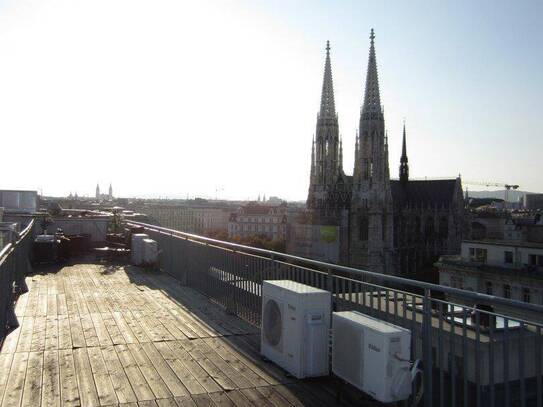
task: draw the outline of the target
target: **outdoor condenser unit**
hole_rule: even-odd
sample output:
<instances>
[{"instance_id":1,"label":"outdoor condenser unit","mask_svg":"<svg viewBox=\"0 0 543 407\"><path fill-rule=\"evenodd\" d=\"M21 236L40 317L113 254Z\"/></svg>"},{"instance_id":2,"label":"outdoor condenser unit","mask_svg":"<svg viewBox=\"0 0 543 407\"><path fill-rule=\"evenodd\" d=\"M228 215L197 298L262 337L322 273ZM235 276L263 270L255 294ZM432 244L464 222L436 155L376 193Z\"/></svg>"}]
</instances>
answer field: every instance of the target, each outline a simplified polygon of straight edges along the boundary
<instances>
[{"instance_id":1,"label":"outdoor condenser unit","mask_svg":"<svg viewBox=\"0 0 543 407\"><path fill-rule=\"evenodd\" d=\"M332 313L333 340L332 349L332 370L334 374L349 383L381 402L386 403L408 399L411 394L411 384L415 375L416 367L412 368L410 360L410 347L411 331L354 311Z\"/></svg>"},{"instance_id":2,"label":"outdoor condenser unit","mask_svg":"<svg viewBox=\"0 0 543 407\"><path fill-rule=\"evenodd\" d=\"M131 264L136 265L141 265L144 259L144 246L143 239L149 239L149 235L142 233L138 233L136 234L132 234L131 239Z\"/></svg>"},{"instance_id":3,"label":"outdoor condenser unit","mask_svg":"<svg viewBox=\"0 0 543 407\"><path fill-rule=\"evenodd\" d=\"M297 378L321 376L329 374L328 347L328 335L330 322L331 304L331 296L330 292L288 280L265 280L263 284L261 346L261 354L275 363Z\"/></svg>"}]
</instances>

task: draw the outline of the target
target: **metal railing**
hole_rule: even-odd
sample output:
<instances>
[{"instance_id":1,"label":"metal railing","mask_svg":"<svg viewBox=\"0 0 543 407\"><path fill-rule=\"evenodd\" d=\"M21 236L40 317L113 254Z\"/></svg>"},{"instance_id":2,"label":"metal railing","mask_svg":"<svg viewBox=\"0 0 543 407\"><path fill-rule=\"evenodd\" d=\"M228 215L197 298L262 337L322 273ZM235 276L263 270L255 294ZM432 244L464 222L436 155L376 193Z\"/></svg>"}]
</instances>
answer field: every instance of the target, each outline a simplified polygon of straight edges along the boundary
<instances>
[{"instance_id":1,"label":"metal railing","mask_svg":"<svg viewBox=\"0 0 543 407\"><path fill-rule=\"evenodd\" d=\"M34 220L32 220L19 235L16 241L7 244L0 252L0 346L9 331L19 326L15 310L15 302L18 296L28 290L25 281L25 275L31 270L30 263L30 254L32 247L32 229L34 224Z\"/></svg>"},{"instance_id":2,"label":"metal railing","mask_svg":"<svg viewBox=\"0 0 543 407\"><path fill-rule=\"evenodd\" d=\"M262 281L268 279L288 279L332 291L333 310L356 310L410 329L412 359L422 359L423 366L424 406L542 406L542 390L543 306L392 276L381 274L207 238L139 222L126 222L131 226L143 227L146 233L158 242L160 253L160 267L184 284L195 288L233 313L257 325L261 323Z\"/></svg>"}]
</instances>

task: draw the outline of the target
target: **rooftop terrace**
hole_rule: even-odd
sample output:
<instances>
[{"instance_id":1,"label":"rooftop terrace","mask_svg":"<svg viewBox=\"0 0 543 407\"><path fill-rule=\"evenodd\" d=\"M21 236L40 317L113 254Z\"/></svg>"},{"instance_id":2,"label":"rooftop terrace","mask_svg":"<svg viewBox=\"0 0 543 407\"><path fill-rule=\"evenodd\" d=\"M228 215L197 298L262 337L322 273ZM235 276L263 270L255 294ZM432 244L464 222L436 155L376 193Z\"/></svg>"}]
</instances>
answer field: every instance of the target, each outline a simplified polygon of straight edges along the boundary
<instances>
[{"instance_id":1,"label":"rooftop terrace","mask_svg":"<svg viewBox=\"0 0 543 407\"><path fill-rule=\"evenodd\" d=\"M422 360L422 383L416 383L411 397L402 405L479 406L543 405L543 324L529 315L543 315L543 306L438 285L370 272L216 240L132 221L125 221L125 231L142 230L158 243L160 251L157 267L160 271L148 271L117 261L96 262L74 258L76 264L53 268L29 267L35 230L32 222L21 233L19 239L0 250L0 338L3 344L0 353L0 406L64 405L103 406L129 403L133 405L248 406L285 406L376 405L371 399L350 385L342 386L340 403L336 399L339 380L331 378L295 380L275 365L262 360L259 352L263 280L287 279L330 291L335 311L355 310L406 328L411 332L410 361Z\"/></svg>"},{"instance_id":2,"label":"rooftop terrace","mask_svg":"<svg viewBox=\"0 0 543 407\"><path fill-rule=\"evenodd\" d=\"M26 278L29 291L21 295L15 306L20 325L7 336L0 354L0 406L111 406L120 404L146 406L323 406L335 404L333 382L328 379L300 381L286 376L284 372L271 363L264 362L259 355L260 331L245 321L228 314L193 289L180 285L178 281L164 273L144 271L136 267L120 265L104 265L87 263L39 270Z\"/></svg>"}]
</instances>

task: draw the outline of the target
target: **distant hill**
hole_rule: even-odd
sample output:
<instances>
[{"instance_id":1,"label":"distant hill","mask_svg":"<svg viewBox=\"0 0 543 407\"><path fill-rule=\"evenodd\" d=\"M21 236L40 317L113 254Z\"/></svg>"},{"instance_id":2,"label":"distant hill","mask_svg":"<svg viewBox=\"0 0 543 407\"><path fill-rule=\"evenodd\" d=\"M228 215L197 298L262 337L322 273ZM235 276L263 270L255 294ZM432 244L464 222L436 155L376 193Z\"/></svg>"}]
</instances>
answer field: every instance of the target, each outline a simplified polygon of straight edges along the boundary
<instances>
[{"instance_id":1,"label":"distant hill","mask_svg":"<svg viewBox=\"0 0 543 407\"><path fill-rule=\"evenodd\" d=\"M469 197L476 198L488 198L505 199L505 190L483 191L476 191L468 190ZM518 202L519 198L530 192L525 191L513 190L508 191L508 202Z\"/></svg>"}]
</instances>

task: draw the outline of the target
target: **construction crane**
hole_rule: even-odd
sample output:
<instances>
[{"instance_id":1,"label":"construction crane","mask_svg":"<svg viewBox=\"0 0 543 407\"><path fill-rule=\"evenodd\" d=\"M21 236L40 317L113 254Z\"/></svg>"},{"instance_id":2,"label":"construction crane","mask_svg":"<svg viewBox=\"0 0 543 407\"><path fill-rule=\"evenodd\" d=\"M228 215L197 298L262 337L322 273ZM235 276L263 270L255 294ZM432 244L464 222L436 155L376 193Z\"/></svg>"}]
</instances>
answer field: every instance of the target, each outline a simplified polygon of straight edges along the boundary
<instances>
[{"instance_id":1,"label":"construction crane","mask_svg":"<svg viewBox=\"0 0 543 407\"><path fill-rule=\"evenodd\" d=\"M515 184L499 183L495 182L473 181L463 181L463 184L470 185L474 185L490 187L499 187L504 188L504 203L505 207L507 207L509 192L511 190L517 190L519 187L519 185Z\"/></svg>"}]
</instances>

